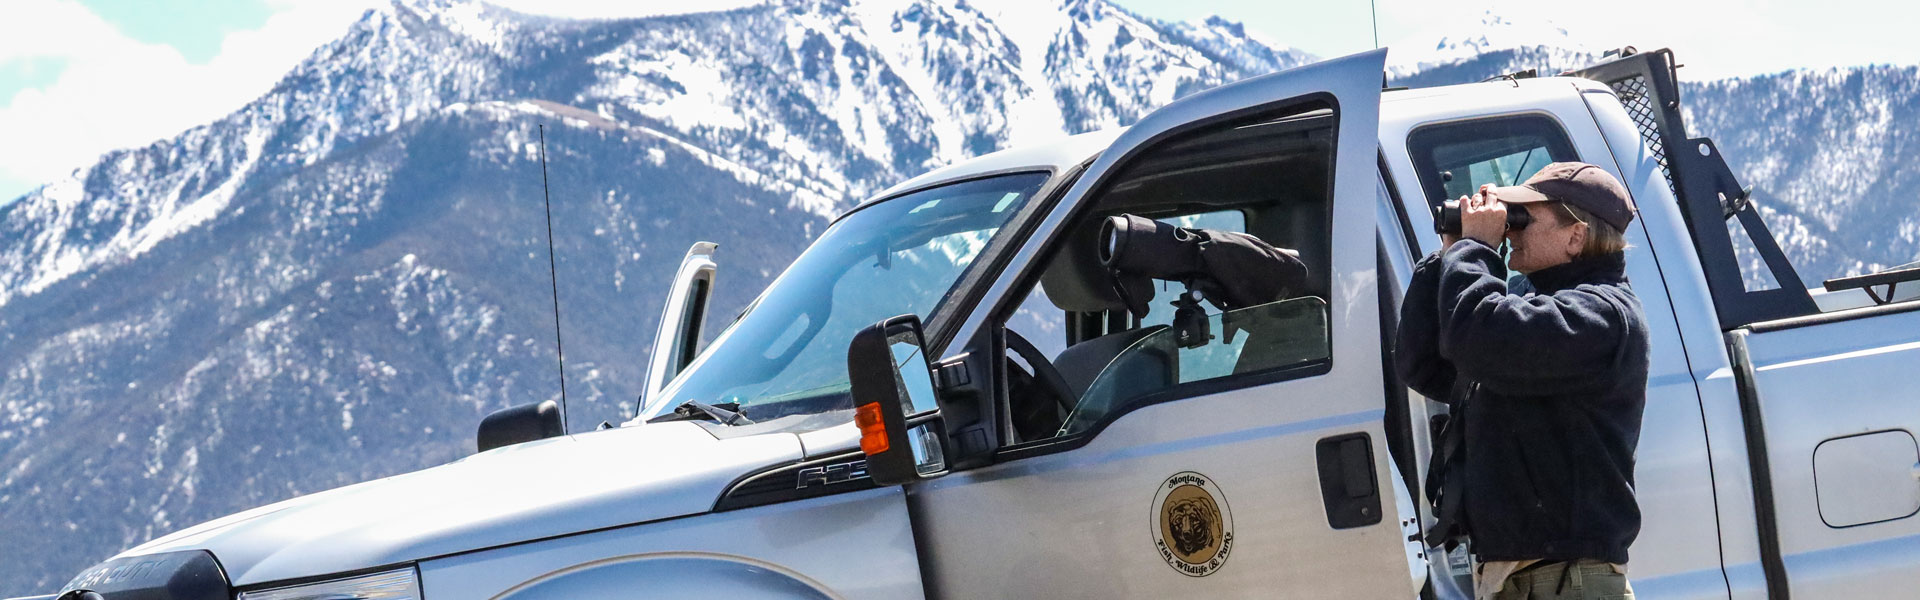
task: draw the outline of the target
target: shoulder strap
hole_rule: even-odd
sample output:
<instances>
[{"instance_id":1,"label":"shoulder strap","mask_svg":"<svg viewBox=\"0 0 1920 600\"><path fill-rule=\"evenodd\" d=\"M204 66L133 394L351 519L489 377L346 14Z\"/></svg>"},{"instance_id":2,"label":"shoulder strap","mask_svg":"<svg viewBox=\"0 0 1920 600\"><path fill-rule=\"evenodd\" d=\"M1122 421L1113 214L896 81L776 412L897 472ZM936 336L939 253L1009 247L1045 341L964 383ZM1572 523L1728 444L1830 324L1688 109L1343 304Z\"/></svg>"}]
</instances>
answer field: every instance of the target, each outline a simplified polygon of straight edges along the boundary
<instances>
[{"instance_id":1,"label":"shoulder strap","mask_svg":"<svg viewBox=\"0 0 1920 600\"><path fill-rule=\"evenodd\" d=\"M1436 524L1428 530L1426 541L1428 547L1437 547L1450 541L1465 530L1461 517L1464 506L1463 498L1465 485L1464 466L1465 455L1464 446L1466 415L1478 384L1462 383L1457 385L1449 418L1431 458L1427 480L1424 487L1435 508Z\"/></svg>"}]
</instances>

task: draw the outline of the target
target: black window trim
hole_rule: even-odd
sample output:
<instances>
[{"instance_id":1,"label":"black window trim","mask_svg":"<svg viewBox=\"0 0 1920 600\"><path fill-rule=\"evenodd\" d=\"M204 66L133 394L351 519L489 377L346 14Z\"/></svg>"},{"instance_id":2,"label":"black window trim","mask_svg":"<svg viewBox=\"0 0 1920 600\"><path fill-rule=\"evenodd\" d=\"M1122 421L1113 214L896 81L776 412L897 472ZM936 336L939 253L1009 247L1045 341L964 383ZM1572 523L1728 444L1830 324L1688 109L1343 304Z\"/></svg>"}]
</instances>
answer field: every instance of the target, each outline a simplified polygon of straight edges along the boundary
<instances>
[{"instance_id":1,"label":"black window trim","mask_svg":"<svg viewBox=\"0 0 1920 600\"><path fill-rule=\"evenodd\" d=\"M1404 248L1411 259L1418 260L1423 254L1420 243L1410 219L1403 197L1389 167L1384 147L1378 157L1379 183L1385 187L1400 234L1404 241Z\"/></svg>"}]
</instances>

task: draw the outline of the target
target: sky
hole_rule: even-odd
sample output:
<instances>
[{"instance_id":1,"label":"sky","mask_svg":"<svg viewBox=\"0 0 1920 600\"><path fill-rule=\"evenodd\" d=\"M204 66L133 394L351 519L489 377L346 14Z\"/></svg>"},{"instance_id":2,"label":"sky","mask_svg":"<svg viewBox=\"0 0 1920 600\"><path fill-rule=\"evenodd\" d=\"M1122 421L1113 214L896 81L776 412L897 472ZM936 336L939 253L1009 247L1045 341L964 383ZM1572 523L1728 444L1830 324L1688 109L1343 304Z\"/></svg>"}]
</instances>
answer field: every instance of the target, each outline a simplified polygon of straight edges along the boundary
<instances>
[{"instance_id":1,"label":"sky","mask_svg":"<svg viewBox=\"0 0 1920 600\"><path fill-rule=\"evenodd\" d=\"M0 0L0 205L91 162L104 152L147 144L223 116L270 89L280 76L381 0ZM1377 0L1378 40L1394 49L1430 44L1445 33L1473 26L1484 12L1553 23L1595 50L1631 45L1646 49L1672 46L1684 64L1683 79L1702 80L1786 70L1881 63L1920 64L1920 38L1910 31L1920 20L1920 3L1860 0L1709 2L1681 0L1615 0L1587 3L1499 0ZM1270 39L1327 58L1374 47L1374 6L1363 0L1112 0L1137 13L1168 20L1190 20L1218 14ZM604 18L728 8L759 0L497 0L515 10L573 17Z\"/></svg>"}]
</instances>

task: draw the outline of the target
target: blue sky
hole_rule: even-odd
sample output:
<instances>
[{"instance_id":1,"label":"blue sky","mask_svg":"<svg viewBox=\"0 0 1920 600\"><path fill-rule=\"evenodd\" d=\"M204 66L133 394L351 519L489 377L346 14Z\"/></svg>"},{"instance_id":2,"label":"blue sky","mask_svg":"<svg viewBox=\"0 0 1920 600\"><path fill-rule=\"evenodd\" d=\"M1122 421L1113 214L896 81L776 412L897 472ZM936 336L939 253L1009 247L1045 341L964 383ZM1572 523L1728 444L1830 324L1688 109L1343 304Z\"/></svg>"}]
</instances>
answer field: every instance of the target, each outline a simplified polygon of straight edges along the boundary
<instances>
[{"instance_id":1,"label":"blue sky","mask_svg":"<svg viewBox=\"0 0 1920 600\"><path fill-rule=\"evenodd\" d=\"M139 146L220 117L269 89L278 77L380 0L0 0L0 133L0 204L57 178L115 148ZM1575 39L1600 49L1630 44L1645 48L1672 46L1688 66L1682 77L1706 79L1812 67L1920 63L1920 38L1910 31L1920 20L1920 3L1858 0L1707 2L1676 0L1612 0L1602 3L1495 0L1378 0L1378 36L1398 54L1473 24L1486 11L1566 28ZM1375 22L1366 0L1111 0L1141 14L1169 20L1190 20L1216 14L1241 22L1265 37L1322 56L1337 56L1373 47ZM577 17L615 17L729 7L761 0L498 0L518 10Z\"/></svg>"},{"instance_id":2,"label":"blue sky","mask_svg":"<svg viewBox=\"0 0 1920 600\"><path fill-rule=\"evenodd\" d=\"M181 53L189 62L206 63L218 54L221 43L228 33L260 28L275 11L264 2L257 0L194 0L190 2L166 2L150 0L79 0L80 4L97 14L129 37L143 42L168 45Z\"/></svg>"}]
</instances>

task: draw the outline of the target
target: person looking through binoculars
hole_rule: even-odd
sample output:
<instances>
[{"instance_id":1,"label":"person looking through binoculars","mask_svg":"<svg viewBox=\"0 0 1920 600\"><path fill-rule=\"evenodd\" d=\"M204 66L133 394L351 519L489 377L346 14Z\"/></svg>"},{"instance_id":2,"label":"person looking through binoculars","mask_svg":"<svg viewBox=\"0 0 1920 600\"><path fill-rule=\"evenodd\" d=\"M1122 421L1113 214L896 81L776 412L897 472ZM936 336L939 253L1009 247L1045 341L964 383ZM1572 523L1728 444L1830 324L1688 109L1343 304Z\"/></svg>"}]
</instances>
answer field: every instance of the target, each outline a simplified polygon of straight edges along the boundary
<instances>
[{"instance_id":1,"label":"person looking through binoculars","mask_svg":"<svg viewBox=\"0 0 1920 600\"><path fill-rule=\"evenodd\" d=\"M1428 545L1450 544L1464 535L1480 564L1474 580L1478 599L1632 598L1626 575L1628 547L1640 531L1641 515L1634 496L1633 469L1647 387L1649 338L1642 306L1626 279L1624 232L1635 215L1634 204L1619 181L1597 166L1563 161L1546 166L1520 186L1486 187L1435 212L1445 247L1417 263L1405 294L1395 353L1396 372L1416 392L1449 403L1451 416L1434 449L1427 487L1438 521L1429 532ZM1526 275L1509 284L1508 269ZM1512 251L1503 261L1502 242Z\"/></svg>"}]
</instances>

